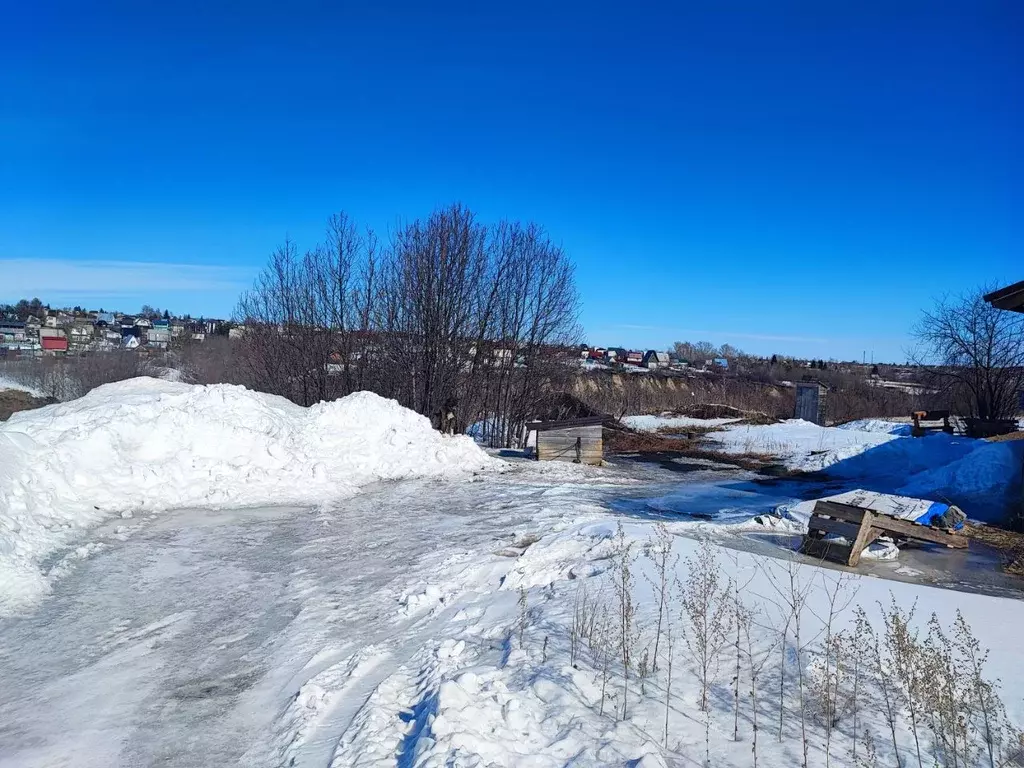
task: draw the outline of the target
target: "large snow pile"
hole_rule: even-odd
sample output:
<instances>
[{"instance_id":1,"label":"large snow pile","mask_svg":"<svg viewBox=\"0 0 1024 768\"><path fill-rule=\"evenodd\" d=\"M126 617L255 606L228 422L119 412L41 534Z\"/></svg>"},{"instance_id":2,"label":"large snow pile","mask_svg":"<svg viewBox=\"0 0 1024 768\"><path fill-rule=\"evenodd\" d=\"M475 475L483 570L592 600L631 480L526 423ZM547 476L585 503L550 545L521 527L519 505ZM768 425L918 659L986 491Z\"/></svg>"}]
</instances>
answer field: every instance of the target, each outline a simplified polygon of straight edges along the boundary
<instances>
[{"instance_id":1,"label":"large snow pile","mask_svg":"<svg viewBox=\"0 0 1024 768\"><path fill-rule=\"evenodd\" d=\"M81 529L95 525L112 516L184 507L195 508L266 505L307 505L353 493L358 487L375 481L460 474L500 466L466 437L444 436L432 429L428 419L372 393L362 392L305 409L281 398L230 385L196 386L148 378L139 378L97 388L78 400L17 414L0 426L0 610L44 593L48 585L37 564Z\"/></svg>"},{"instance_id":2,"label":"large snow pile","mask_svg":"<svg viewBox=\"0 0 1024 768\"><path fill-rule=\"evenodd\" d=\"M765 454L778 457L789 469L803 471L817 471L859 454L866 450L896 439L897 435L875 429L865 431L852 428L822 427L803 420L791 419L778 424L737 426L709 434L708 438L717 443L726 453L739 454Z\"/></svg>"}]
</instances>

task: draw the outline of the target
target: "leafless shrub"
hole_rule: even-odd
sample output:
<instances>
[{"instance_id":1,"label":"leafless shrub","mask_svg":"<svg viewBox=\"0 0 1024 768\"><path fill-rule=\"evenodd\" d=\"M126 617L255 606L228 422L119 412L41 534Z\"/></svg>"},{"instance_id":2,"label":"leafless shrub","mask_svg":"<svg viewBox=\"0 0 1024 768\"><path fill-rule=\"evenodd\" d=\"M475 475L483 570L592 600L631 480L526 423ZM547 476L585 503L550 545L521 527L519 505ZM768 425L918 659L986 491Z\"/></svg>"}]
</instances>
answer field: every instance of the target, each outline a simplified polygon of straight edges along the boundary
<instances>
[{"instance_id":1,"label":"leafless shrub","mask_svg":"<svg viewBox=\"0 0 1024 768\"><path fill-rule=\"evenodd\" d=\"M634 661L636 644L639 639L639 632L636 623L636 608L633 598L634 578L632 574L632 566L633 556L630 543L625 542L625 535L620 522L616 538L616 550L613 586L618 610L619 630L619 649L621 653L623 684L622 719L627 717L629 675Z\"/></svg>"},{"instance_id":2,"label":"leafless shrub","mask_svg":"<svg viewBox=\"0 0 1024 768\"><path fill-rule=\"evenodd\" d=\"M855 749L852 756L854 764L858 768L877 768L878 762L875 744L875 740L870 730L865 729L859 738L862 747L859 755ZM856 732L853 736L855 745L858 739Z\"/></svg>"},{"instance_id":3,"label":"leafless shrub","mask_svg":"<svg viewBox=\"0 0 1024 768\"><path fill-rule=\"evenodd\" d=\"M604 603L599 603L595 615L593 630L588 637L588 646L596 667L600 670L601 684L601 693L599 713L603 716L607 695L607 686L611 670L611 665L617 653L617 648L613 623L608 606Z\"/></svg>"},{"instance_id":4,"label":"leafless shrub","mask_svg":"<svg viewBox=\"0 0 1024 768\"><path fill-rule=\"evenodd\" d=\"M805 637L804 617L808 596L816 581L813 577L809 578L802 574L801 566L793 560L787 560L784 569L770 564L762 571L773 590L775 596L767 599L773 602L781 615L781 625L778 629L780 640L779 684L778 693L778 740L782 741L785 716L786 653L790 639L795 656L802 751L802 763L806 768L808 755L807 702L804 668L804 654L814 637Z\"/></svg>"},{"instance_id":5,"label":"leafless shrub","mask_svg":"<svg viewBox=\"0 0 1024 768\"><path fill-rule=\"evenodd\" d=\"M671 614L665 622L665 638L664 651L666 658L665 666L666 670L666 677L664 707L665 714L664 725L663 743L666 749L668 748L669 722L672 681L674 642Z\"/></svg>"},{"instance_id":6,"label":"leafless shrub","mask_svg":"<svg viewBox=\"0 0 1024 768\"><path fill-rule=\"evenodd\" d=\"M830 574L823 570L820 574L828 610L826 614L817 617L823 626L824 636L817 660L817 672L812 682L812 692L816 700L818 716L825 729L825 752L826 766L830 765L832 733L834 729L852 706L847 689L851 670L849 669L850 641L846 635L835 631L838 618L849 606L854 596L848 588L850 578L843 574Z\"/></svg>"},{"instance_id":7,"label":"leafless shrub","mask_svg":"<svg viewBox=\"0 0 1024 768\"><path fill-rule=\"evenodd\" d=\"M644 550L645 554L654 566L655 575L654 579L645 576L655 592L657 603L657 616L652 659L652 668L655 672L658 668L659 648L667 609L671 594L671 576L678 561L678 556L673 557L673 537L665 524L660 522L655 525L655 540L646 546Z\"/></svg>"},{"instance_id":8,"label":"leafless shrub","mask_svg":"<svg viewBox=\"0 0 1024 768\"><path fill-rule=\"evenodd\" d=\"M902 765L900 758L899 748L896 730L897 726L899 704L896 692L897 684L895 672L887 661L882 649L882 639L875 633L871 623L865 622L864 629L866 636L866 642L871 652L871 659L875 682L878 686L884 707L883 714L887 725L889 729L894 758L898 766Z\"/></svg>"},{"instance_id":9,"label":"leafless shrub","mask_svg":"<svg viewBox=\"0 0 1024 768\"><path fill-rule=\"evenodd\" d=\"M713 545L706 539L700 542L696 557L689 557L684 560L687 570L686 580L678 584L679 598L685 630L684 639L695 665L695 671L700 689L699 707L703 713L709 710L709 691L717 673L721 655L731 628L731 618L729 602L731 584L722 574Z\"/></svg>"},{"instance_id":10,"label":"leafless shrub","mask_svg":"<svg viewBox=\"0 0 1024 768\"><path fill-rule=\"evenodd\" d=\"M762 613L759 609L744 607L739 611L739 620L742 630L749 673L749 693L752 727L752 761L754 768L758 766L759 704L759 688L762 672L768 664L776 647L783 643L783 638L772 628L759 624ZM768 632L758 632L757 629L768 629Z\"/></svg>"},{"instance_id":11,"label":"leafless shrub","mask_svg":"<svg viewBox=\"0 0 1024 768\"><path fill-rule=\"evenodd\" d=\"M865 612L859 604L855 609L855 619L853 633L851 637L850 654L852 661L852 679L851 702L852 727L851 731L853 760L857 761L858 756L858 750L860 703L863 692L863 685L865 673L865 662L870 656L870 623ZM872 739L871 746L873 751L875 746Z\"/></svg>"},{"instance_id":12,"label":"leafless shrub","mask_svg":"<svg viewBox=\"0 0 1024 768\"><path fill-rule=\"evenodd\" d=\"M922 673L925 661L914 622L916 604L906 611L901 608L892 596L888 610L882 612L885 629L884 646L886 654L886 665L891 672L887 676L888 680L896 683L893 690L901 703L909 722L914 741L917 760L919 767L923 766L919 733L923 713L921 703L926 695Z\"/></svg>"}]
</instances>

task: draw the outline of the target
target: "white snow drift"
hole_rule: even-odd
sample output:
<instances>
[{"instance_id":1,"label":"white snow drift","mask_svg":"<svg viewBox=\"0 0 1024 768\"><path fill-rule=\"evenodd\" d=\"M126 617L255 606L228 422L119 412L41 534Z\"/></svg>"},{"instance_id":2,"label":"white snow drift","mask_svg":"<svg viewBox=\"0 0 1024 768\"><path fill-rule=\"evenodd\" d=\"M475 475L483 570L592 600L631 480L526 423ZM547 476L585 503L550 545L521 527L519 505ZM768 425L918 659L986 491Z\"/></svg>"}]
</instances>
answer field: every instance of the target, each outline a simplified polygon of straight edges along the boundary
<instances>
[{"instance_id":1,"label":"white snow drift","mask_svg":"<svg viewBox=\"0 0 1024 768\"><path fill-rule=\"evenodd\" d=\"M38 564L78 530L95 525L112 516L187 507L206 508L269 505L307 505L352 494L360 486L376 481L453 475L500 467L468 438L444 436L432 429L428 419L367 391L305 409L281 398L229 385L196 386L148 378L139 378L98 388L78 400L15 415L0 427L0 614L45 593L49 586Z\"/></svg>"}]
</instances>

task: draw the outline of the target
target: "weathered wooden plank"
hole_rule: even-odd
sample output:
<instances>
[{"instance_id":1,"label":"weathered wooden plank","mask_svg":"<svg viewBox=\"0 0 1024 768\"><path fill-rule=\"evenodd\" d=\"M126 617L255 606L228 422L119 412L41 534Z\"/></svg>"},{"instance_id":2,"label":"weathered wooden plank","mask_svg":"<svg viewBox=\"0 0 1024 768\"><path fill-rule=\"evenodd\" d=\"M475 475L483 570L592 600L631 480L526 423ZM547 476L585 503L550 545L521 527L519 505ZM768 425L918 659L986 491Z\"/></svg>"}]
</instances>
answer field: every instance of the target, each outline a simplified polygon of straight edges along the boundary
<instances>
[{"instance_id":1,"label":"weathered wooden plank","mask_svg":"<svg viewBox=\"0 0 1024 768\"><path fill-rule=\"evenodd\" d=\"M947 532L943 530L882 515L876 515L872 525L886 532L944 545L953 548L968 548L968 540L964 535Z\"/></svg>"},{"instance_id":2,"label":"weathered wooden plank","mask_svg":"<svg viewBox=\"0 0 1024 768\"><path fill-rule=\"evenodd\" d=\"M601 446L604 441L585 438L560 438L556 439L540 439L537 444L550 445L575 445L579 444L585 446Z\"/></svg>"},{"instance_id":3,"label":"weathered wooden plank","mask_svg":"<svg viewBox=\"0 0 1024 768\"><path fill-rule=\"evenodd\" d=\"M821 559L827 559L844 564L848 562L850 550L849 544L827 539L805 537L800 548L801 553Z\"/></svg>"},{"instance_id":4,"label":"weathered wooden plank","mask_svg":"<svg viewBox=\"0 0 1024 768\"><path fill-rule=\"evenodd\" d=\"M545 431L561 429L569 427L595 427L600 428L604 421L609 417L601 416L594 417L585 417L577 419L571 419L555 421L547 421L527 422L526 427L531 430Z\"/></svg>"},{"instance_id":5,"label":"weathered wooden plank","mask_svg":"<svg viewBox=\"0 0 1024 768\"><path fill-rule=\"evenodd\" d=\"M561 452L538 455L538 459L544 461L555 461L576 462L577 458L575 451L571 452ZM579 462L584 464L599 465L603 462L603 454L581 454L579 458Z\"/></svg>"},{"instance_id":6,"label":"weathered wooden plank","mask_svg":"<svg viewBox=\"0 0 1024 768\"><path fill-rule=\"evenodd\" d=\"M573 447L567 447L557 448L543 447L538 449L538 455L542 460L548 457L559 456L576 456L578 451ZM596 450L584 451L582 450L578 452L581 457L603 457L603 452Z\"/></svg>"},{"instance_id":7,"label":"weathered wooden plank","mask_svg":"<svg viewBox=\"0 0 1024 768\"><path fill-rule=\"evenodd\" d=\"M577 447L576 442L568 443L560 443L556 444L550 443L542 442L537 445L538 458L545 459L549 457L562 456L572 456L574 459L578 453L582 459L583 457L603 459L603 452L601 444L590 444L582 443Z\"/></svg>"},{"instance_id":8,"label":"weathered wooden plank","mask_svg":"<svg viewBox=\"0 0 1024 768\"><path fill-rule=\"evenodd\" d=\"M813 510L815 514L823 514L836 519L858 524L863 520L865 509L851 505L825 500L818 500Z\"/></svg>"},{"instance_id":9,"label":"weathered wooden plank","mask_svg":"<svg viewBox=\"0 0 1024 768\"><path fill-rule=\"evenodd\" d=\"M853 523L825 518L814 515L809 520L809 530L816 530L825 532L831 534L842 536L847 539L852 543L860 532L862 526Z\"/></svg>"},{"instance_id":10,"label":"weathered wooden plank","mask_svg":"<svg viewBox=\"0 0 1024 768\"><path fill-rule=\"evenodd\" d=\"M852 567L857 566L862 553L865 547L878 536L881 532L878 528L872 527L874 520L879 516L865 509L860 529L855 539L852 543L850 554L847 564Z\"/></svg>"}]
</instances>

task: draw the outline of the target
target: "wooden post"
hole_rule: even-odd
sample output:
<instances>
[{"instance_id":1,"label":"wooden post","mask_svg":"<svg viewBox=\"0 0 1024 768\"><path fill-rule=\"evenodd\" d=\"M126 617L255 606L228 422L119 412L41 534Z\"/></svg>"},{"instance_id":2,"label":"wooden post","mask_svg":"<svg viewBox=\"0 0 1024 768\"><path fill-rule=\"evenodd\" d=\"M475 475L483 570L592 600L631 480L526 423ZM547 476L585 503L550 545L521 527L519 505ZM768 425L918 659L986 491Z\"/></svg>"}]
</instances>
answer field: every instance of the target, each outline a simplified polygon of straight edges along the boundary
<instances>
[{"instance_id":1,"label":"wooden post","mask_svg":"<svg viewBox=\"0 0 1024 768\"><path fill-rule=\"evenodd\" d=\"M858 534L852 544L849 559L847 565L854 568L858 565L862 552L867 545L876 538L880 532L872 528L872 523L874 519L874 514L870 511L865 509ZM874 530L874 536L871 535Z\"/></svg>"}]
</instances>

